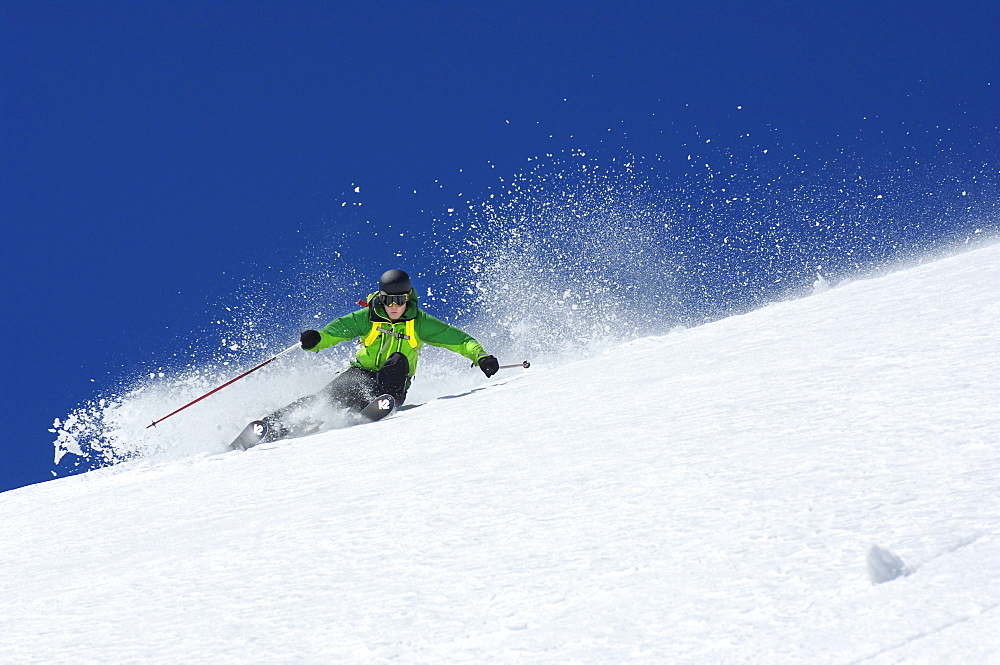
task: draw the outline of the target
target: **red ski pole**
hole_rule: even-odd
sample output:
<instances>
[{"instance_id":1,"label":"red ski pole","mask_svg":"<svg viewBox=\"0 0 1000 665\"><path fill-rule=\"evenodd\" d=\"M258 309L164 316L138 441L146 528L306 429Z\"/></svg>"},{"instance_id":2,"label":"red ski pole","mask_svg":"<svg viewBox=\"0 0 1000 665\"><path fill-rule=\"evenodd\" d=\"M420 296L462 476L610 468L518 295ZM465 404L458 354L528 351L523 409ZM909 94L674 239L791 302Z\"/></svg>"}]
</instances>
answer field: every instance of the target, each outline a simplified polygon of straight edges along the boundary
<instances>
[{"instance_id":1,"label":"red ski pole","mask_svg":"<svg viewBox=\"0 0 1000 665\"><path fill-rule=\"evenodd\" d=\"M301 345L297 343L247 371L221 385L170 413L146 426L147 429L191 406L237 381L258 370L288 352L301 347Z\"/></svg>"}]
</instances>

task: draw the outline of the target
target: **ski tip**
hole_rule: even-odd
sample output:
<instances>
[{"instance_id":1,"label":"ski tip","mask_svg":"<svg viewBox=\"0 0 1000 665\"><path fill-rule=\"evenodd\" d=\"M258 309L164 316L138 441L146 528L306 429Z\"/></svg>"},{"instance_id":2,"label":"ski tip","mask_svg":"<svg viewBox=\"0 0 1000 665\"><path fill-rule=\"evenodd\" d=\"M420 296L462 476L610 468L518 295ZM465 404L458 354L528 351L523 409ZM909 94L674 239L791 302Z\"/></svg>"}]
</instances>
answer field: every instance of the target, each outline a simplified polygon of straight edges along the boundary
<instances>
[{"instance_id":1,"label":"ski tip","mask_svg":"<svg viewBox=\"0 0 1000 665\"><path fill-rule=\"evenodd\" d=\"M266 436L268 432L268 428L265 421L252 421L230 445L230 448L234 450L246 450L260 443Z\"/></svg>"},{"instance_id":2,"label":"ski tip","mask_svg":"<svg viewBox=\"0 0 1000 665\"><path fill-rule=\"evenodd\" d=\"M374 421L382 419L391 413L395 407L395 400L391 395L385 394L377 397L362 410L361 415L369 421Z\"/></svg>"}]
</instances>

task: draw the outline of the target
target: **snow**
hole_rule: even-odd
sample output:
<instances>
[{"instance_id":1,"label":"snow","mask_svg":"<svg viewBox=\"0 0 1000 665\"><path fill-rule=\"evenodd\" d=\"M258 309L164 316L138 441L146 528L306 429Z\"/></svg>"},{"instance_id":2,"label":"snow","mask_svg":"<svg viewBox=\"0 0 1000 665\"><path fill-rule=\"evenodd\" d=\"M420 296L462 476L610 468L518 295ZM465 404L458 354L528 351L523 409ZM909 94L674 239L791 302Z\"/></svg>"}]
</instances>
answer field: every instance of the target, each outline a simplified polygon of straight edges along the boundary
<instances>
[{"instance_id":1,"label":"snow","mask_svg":"<svg viewBox=\"0 0 1000 665\"><path fill-rule=\"evenodd\" d=\"M501 662L568 663L1000 662L1000 298L1000 247L995 245L874 279L814 290L814 295L705 325L629 342L601 355L558 366L533 357L532 368L433 399L381 422L223 454L208 451L169 462L138 461L0 494L0 653L4 662Z\"/></svg>"}]
</instances>

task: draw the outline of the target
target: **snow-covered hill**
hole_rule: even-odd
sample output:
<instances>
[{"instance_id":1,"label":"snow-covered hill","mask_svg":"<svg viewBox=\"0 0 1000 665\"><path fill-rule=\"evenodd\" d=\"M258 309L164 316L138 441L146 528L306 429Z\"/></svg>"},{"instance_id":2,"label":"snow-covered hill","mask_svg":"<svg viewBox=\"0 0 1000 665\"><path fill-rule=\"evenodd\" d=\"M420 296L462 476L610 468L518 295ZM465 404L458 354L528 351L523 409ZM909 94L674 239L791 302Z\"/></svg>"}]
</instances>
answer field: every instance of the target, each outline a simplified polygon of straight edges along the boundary
<instances>
[{"instance_id":1,"label":"snow-covered hill","mask_svg":"<svg viewBox=\"0 0 1000 665\"><path fill-rule=\"evenodd\" d=\"M695 328L627 343L599 357L520 373L466 392L432 400L382 422L227 454L194 456L170 463L133 463L0 494L0 659L4 662L553 662L754 662L1000 662L1000 246L994 246Z\"/></svg>"}]
</instances>

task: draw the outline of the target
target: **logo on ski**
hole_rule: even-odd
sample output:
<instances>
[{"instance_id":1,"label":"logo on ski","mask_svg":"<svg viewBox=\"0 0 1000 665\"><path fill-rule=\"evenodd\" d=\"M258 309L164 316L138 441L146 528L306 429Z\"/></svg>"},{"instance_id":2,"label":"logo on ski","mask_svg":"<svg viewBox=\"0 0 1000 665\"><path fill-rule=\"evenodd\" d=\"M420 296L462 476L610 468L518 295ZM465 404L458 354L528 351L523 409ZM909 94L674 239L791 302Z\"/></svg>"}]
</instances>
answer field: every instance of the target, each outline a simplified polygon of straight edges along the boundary
<instances>
[{"instance_id":1,"label":"logo on ski","mask_svg":"<svg viewBox=\"0 0 1000 665\"><path fill-rule=\"evenodd\" d=\"M375 421L387 416L395 409L396 403L394 398L388 394L384 394L378 396L367 405L361 412L363 418L370 421Z\"/></svg>"}]
</instances>

